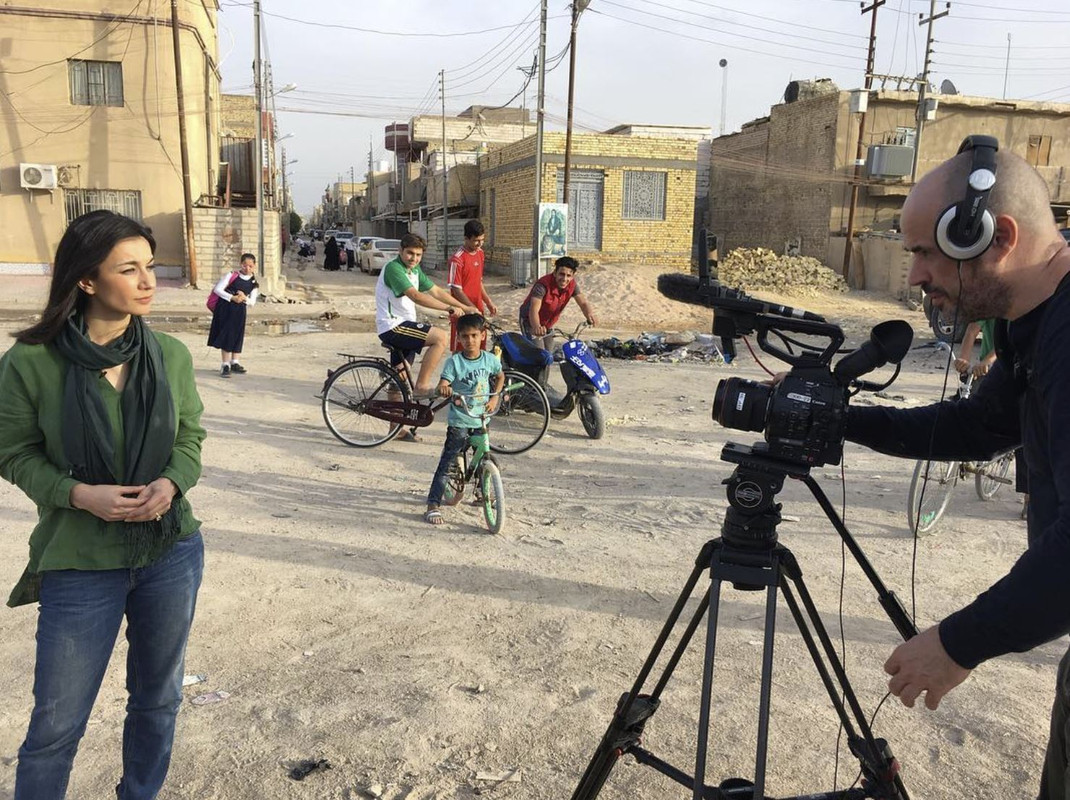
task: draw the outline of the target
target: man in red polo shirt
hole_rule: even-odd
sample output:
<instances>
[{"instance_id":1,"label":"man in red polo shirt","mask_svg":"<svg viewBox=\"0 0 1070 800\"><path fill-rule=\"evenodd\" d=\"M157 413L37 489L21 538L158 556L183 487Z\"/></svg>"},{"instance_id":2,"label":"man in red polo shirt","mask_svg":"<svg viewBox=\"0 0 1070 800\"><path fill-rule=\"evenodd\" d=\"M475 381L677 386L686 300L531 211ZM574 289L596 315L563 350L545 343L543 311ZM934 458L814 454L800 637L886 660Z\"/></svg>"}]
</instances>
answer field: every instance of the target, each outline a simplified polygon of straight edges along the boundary
<instances>
[{"instance_id":1,"label":"man in red polo shirt","mask_svg":"<svg viewBox=\"0 0 1070 800\"><path fill-rule=\"evenodd\" d=\"M519 322L522 333L544 349L551 350L553 336L548 332L556 323L570 299L574 298L590 325L598 324L592 308L574 277L579 265L573 257L564 256L555 260L555 270L534 283L519 311Z\"/></svg>"},{"instance_id":2,"label":"man in red polo shirt","mask_svg":"<svg viewBox=\"0 0 1070 800\"><path fill-rule=\"evenodd\" d=\"M485 236L484 225L478 220L469 220L464 227L464 245L451 256L449 263L448 288L454 298L464 305L476 307L481 314L497 315L497 309L485 289L483 281L485 253L482 249ZM460 350L461 346L457 339L456 321L451 316L450 349L455 352ZM483 348L487 347L484 339Z\"/></svg>"}]
</instances>

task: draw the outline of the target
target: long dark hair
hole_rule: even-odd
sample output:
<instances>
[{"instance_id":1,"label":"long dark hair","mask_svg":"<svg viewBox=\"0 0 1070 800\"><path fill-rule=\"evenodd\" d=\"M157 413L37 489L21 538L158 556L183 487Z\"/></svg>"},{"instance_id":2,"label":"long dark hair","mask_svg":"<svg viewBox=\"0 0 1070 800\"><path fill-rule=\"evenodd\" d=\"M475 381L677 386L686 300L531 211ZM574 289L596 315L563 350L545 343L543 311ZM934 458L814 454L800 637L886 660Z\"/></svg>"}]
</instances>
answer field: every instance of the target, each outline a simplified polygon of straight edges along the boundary
<instances>
[{"instance_id":1,"label":"long dark hair","mask_svg":"<svg viewBox=\"0 0 1070 800\"><path fill-rule=\"evenodd\" d=\"M84 312L89 297L79 288L79 281L97 278L100 267L117 244L124 239L143 238L148 241L151 251L155 254L156 242L149 228L134 220L111 211L99 210L84 214L71 222L61 239L56 251L48 300L40 320L32 326L12 334L18 341L25 344L47 344L55 338L66 323L67 318L75 311Z\"/></svg>"}]
</instances>

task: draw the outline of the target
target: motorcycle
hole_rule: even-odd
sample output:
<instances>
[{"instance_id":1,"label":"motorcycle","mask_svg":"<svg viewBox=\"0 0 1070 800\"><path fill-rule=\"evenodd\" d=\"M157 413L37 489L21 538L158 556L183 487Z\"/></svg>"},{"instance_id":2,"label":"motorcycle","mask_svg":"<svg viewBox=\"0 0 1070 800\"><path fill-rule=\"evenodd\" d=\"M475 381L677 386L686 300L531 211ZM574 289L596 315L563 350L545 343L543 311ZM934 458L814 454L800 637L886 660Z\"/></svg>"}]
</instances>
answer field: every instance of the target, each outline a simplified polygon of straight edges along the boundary
<instances>
[{"instance_id":1,"label":"motorcycle","mask_svg":"<svg viewBox=\"0 0 1070 800\"><path fill-rule=\"evenodd\" d=\"M551 418L564 419L576 410L586 432L591 439L601 439L605 431L605 420L599 397L610 392L610 380L594 355L578 335L588 324L584 322L579 324L572 335L555 328L551 331L566 339L562 349L560 369L566 388L565 394L559 397L548 386L547 381L550 367L554 362L553 356L520 334L491 327L495 335L495 346L500 349L500 357L505 367L523 372L538 381L551 399Z\"/></svg>"}]
</instances>

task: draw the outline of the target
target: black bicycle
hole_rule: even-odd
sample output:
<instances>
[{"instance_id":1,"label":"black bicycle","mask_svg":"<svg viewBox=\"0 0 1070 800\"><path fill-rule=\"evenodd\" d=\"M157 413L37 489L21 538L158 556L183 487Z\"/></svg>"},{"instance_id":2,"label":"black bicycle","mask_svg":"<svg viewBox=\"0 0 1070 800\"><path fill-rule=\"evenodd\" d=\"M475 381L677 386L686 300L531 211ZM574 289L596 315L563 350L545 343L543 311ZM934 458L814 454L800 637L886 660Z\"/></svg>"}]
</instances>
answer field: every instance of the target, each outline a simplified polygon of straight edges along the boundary
<instances>
[{"instance_id":1,"label":"black bicycle","mask_svg":"<svg viewBox=\"0 0 1070 800\"><path fill-rule=\"evenodd\" d=\"M409 370L399 371L385 358L338 353L347 361L335 369L329 371L320 395L324 420L331 433L345 444L357 447L374 447L390 441L405 427L413 430L430 425L436 412L450 402L448 398L437 400L416 398ZM524 452L539 442L547 430L550 417L550 405L545 392L537 381L517 371L505 370L505 379L498 411L490 422L494 440L491 449L498 453L515 454ZM400 351L388 346L388 351L400 357Z\"/></svg>"}]
</instances>

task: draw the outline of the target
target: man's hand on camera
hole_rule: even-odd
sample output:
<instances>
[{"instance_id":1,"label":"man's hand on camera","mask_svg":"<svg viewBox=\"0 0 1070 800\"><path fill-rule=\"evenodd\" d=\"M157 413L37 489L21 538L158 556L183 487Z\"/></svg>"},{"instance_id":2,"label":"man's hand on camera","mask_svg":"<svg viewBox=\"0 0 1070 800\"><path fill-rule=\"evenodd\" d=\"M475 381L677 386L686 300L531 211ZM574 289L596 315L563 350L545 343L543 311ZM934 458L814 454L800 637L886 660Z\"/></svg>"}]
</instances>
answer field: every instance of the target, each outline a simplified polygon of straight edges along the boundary
<instances>
[{"instance_id":1,"label":"man's hand on camera","mask_svg":"<svg viewBox=\"0 0 1070 800\"><path fill-rule=\"evenodd\" d=\"M946 652L940 639L938 626L933 626L897 647L884 666L885 672L892 676L888 684L890 693L897 696L905 706L912 708L919 695L925 691L925 704L928 709L935 710L945 695L965 680L972 671L958 665Z\"/></svg>"},{"instance_id":2,"label":"man's hand on camera","mask_svg":"<svg viewBox=\"0 0 1070 800\"><path fill-rule=\"evenodd\" d=\"M954 368L960 375L965 374L969 370L970 364L969 360L962 358L956 358L953 363Z\"/></svg>"}]
</instances>

